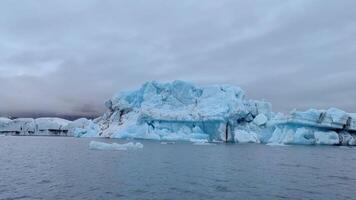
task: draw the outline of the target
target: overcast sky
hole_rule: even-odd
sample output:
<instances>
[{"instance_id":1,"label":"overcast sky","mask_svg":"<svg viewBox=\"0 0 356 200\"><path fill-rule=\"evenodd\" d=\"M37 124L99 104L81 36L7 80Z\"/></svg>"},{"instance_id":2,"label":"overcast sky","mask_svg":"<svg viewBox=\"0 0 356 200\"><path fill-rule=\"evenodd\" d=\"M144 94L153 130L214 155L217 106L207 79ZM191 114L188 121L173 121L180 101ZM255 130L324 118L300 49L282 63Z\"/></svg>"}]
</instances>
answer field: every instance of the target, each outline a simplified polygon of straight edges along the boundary
<instances>
[{"instance_id":1,"label":"overcast sky","mask_svg":"<svg viewBox=\"0 0 356 200\"><path fill-rule=\"evenodd\" d=\"M112 96L115 92L134 88L149 80L171 81L177 79L191 81L199 84L218 83L228 83L242 87L251 99L264 99L271 102L275 111L287 112L293 108L306 109L310 107L323 108L334 106L352 112L356 112L356 0L263 0L259 1L233 0L178 0L174 1L160 0L105 0L59 1L37 0L0 0L0 115L24 116L30 114L67 115L95 115L104 112L103 102Z\"/></svg>"}]
</instances>

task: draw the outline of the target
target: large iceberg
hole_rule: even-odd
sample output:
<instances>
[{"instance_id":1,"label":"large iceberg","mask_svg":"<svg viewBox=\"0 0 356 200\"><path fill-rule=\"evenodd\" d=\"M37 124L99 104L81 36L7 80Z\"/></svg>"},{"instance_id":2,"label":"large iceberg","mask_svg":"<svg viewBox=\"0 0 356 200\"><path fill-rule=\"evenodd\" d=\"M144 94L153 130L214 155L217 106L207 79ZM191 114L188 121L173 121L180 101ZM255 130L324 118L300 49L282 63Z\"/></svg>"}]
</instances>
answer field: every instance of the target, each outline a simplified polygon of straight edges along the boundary
<instances>
[{"instance_id":1,"label":"large iceberg","mask_svg":"<svg viewBox=\"0 0 356 200\"><path fill-rule=\"evenodd\" d=\"M227 85L219 85L199 86L181 81L176 81L169 83L161 83L154 81L145 84L137 90L119 93L105 103L108 110L103 116L95 120L100 128L99 136L115 138L132 138L162 140L211 141L221 141L243 143L297 144L352 145L356 145L356 120L356 114L351 114L335 108L331 108L327 110L318 110L312 109L304 112L298 111L293 111L288 115L272 112L270 103L263 101L251 100L247 98L244 91L238 87Z\"/></svg>"},{"instance_id":2,"label":"large iceberg","mask_svg":"<svg viewBox=\"0 0 356 200\"><path fill-rule=\"evenodd\" d=\"M108 110L102 117L96 120L101 129L100 135L113 138L133 138L163 140L186 140L197 139L213 141L226 141L235 142L234 131L241 130L258 134L263 134L266 128L266 124L272 115L270 103L263 101L250 100L246 98L244 91L238 87L227 85L197 86L183 81L175 81L171 83L161 83L153 81L145 84L137 90L129 92L122 92L116 95L105 103Z\"/></svg>"},{"instance_id":3,"label":"large iceberg","mask_svg":"<svg viewBox=\"0 0 356 200\"><path fill-rule=\"evenodd\" d=\"M102 116L94 120L89 120L84 118L73 121L69 121L57 118L41 118L37 119L21 118L12 120L5 118L0 118L0 134L23 135L58 135L80 137L99 137L145 139L168 141L182 140L197 143L203 143L219 141L242 143L265 143L273 145L295 144L344 145L356 145L356 114L346 112L336 108L321 110L312 109L305 111L293 111L287 115L272 112L271 104L268 102L248 99L241 88L229 85L215 85L199 86L183 81L174 81L170 83L162 83L154 81L146 83L136 90L121 92L115 95L105 103L107 110Z\"/></svg>"}]
</instances>

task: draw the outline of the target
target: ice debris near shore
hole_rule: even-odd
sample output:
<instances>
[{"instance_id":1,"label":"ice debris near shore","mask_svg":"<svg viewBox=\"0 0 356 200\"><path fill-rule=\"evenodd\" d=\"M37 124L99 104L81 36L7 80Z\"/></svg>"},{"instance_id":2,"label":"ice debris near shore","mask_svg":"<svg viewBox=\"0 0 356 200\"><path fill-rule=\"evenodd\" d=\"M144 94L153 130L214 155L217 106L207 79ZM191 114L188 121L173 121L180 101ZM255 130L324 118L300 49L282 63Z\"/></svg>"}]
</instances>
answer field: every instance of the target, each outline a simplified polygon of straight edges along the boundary
<instances>
[{"instance_id":1,"label":"ice debris near shore","mask_svg":"<svg viewBox=\"0 0 356 200\"><path fill-rule=\"evenodd\" d=\"M217 85L199 86L181 81L176 81L169 83L160 83L152 80L136 90L119 93L105 103L107 110L102 117L92 120L82 119L71 121L55 118L46 118L32 119L24 118L12 120L5 118L0 118L0 134L31 135L62 135L80 137L99 137L145 139L168 141L182 140L187 141L206 141L210 142L221 141L243 143L265 143L273 145L294 144L356 145L356 114L350 113L334 108L326 110L319 110L311 109L304 112L298 111L293 111L288 115L272 112L271 104L265 101L251 100L247 98L243 90L238 87L227 85Z\"/></svg>"},{"instance_id":2,"label":"ice debris near shore","mask_svg":"<svg viewBox=\"0 0 356 200\"><path fill-rule=\"evenodd\" d=\"M120 151L124 151L134 149L139 149L143 148L143 144L142 144L138 142L137 143L129 142L124 144L112 143L107 143L95 141L91 141L89 144L89 149L94 150L107 150Z\"/></svg>"}]
</instances>

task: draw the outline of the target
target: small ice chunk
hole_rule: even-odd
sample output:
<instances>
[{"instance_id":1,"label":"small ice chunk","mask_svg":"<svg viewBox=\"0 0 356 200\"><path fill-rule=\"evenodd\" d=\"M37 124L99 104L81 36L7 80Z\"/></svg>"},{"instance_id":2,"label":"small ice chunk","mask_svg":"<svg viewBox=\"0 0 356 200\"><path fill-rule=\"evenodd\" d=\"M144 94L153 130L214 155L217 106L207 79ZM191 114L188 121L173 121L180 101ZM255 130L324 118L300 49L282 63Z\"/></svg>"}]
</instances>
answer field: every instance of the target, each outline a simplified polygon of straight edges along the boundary
<instances>
[{"instance_id":1,"label":"small ice chunk","mask_svg":"<svg viewBox=\"0 0 356 200\"><path fill-rule=\"evenodd\" d=\"M175 142L171 141L164 141L159 144L162 144L166 145L169 144L175 144Z\"/></svg>"},{"instance_id":2,"label":"small ice chunk","mask_svg":"<svg viewBox=\"0 0 356 200\"><path fill-rule=\"evenodd\" d=\"M93 150L125 150L123 151L130 149L139 149L143 148L143 144L142 144L138 142L137 143L129 142L124 144L112 143L107 143L95 141L91 141L89 144L89 148Z\"/></svg>"},{"instance_id":3,"label":"small ice chunk","mask_svg":"<svg viewBox=\"0 0 356 200\"><path fill-rule=\"evenodd\" d=\"M268 119L263 113L258 114L256 117L255 117L253 121L256 125L261 126L267 123Z\"/></svg>"},{"instance_id":4,"label":"small ice chunk","mask_svg":"<svg viewBox=\"0 0 356 200\"><path fill-rule=\"evenodd\" d=\"M274 143L276 142L272 143L268 143L265 145L270 146L291 146L289 145L278 143Z\"/></svg>"},{"instance_id":5,"label":"small ice chunk","mask_svg":"<svg viewBox=\"0 0 356 200\"><path fill-rule=\"evenodd\" d=\"M208 142L208 140L206 139L195 139L193 138L189 140L190 142L197 143L201 143Z\"/></svg>"},{"instance_id":6,"label":"small ice chunk","mask_svg":"<svg viewBox=\"0 0 356 200\"><path fill-rule=\"evenodd\" d=\"M215 145L215 144L207 142L194 142L193 145Z\"/></svg>"},{"instance_id":7,"label":"small ice chunk","mask_svg":"<svg viewBox=\"0 0 356 200\"><path fill-rule=\"evenodd\" d=\"M211 145L213 144L209 143L207 139L190 139L190 142L193 142L193 145Z\"/></svg>"},{"instance_id":8,"label":"small ice chunk","mask_svg":"<svg viewBox=\"0 0 356 200\"><path fill-rule=\"evenodd\" d=\"M339 144L339 137L337 133L333 131L326 131L328 132L320 131L316 131L314 134L316 142L316 144L331 145Z\"/></svg>"}]
</instances>

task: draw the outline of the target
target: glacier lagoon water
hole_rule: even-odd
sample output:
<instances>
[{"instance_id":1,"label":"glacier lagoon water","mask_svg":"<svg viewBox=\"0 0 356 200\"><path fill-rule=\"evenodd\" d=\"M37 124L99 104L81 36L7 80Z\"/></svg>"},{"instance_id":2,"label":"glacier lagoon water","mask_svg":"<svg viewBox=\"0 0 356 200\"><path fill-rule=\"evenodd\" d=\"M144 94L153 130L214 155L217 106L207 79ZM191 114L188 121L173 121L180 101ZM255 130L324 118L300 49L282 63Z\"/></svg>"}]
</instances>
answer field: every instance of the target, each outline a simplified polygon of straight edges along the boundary
<instances>
[{"instance_id":1,"label":"glacier lagoon water","mask_svg":"<svg viewBox=\"0 0 356 200\"><path fill-rule=\"evenodd\" d=\"M356 148L329 146L270 146L255 144L225 144L197 146L187 142L177 142L173 144L162 144L156 141L139 141L144 145L143 149L127 151L105 151L89 150L88 145L93 139L85 138L50 137L0 137L0 199L286 199L352 199L356 194L356 174L354 170L356 163ZM124 143L128 141L111 139L94 139L98 141Z\"/></svg>"}]
</instances>

